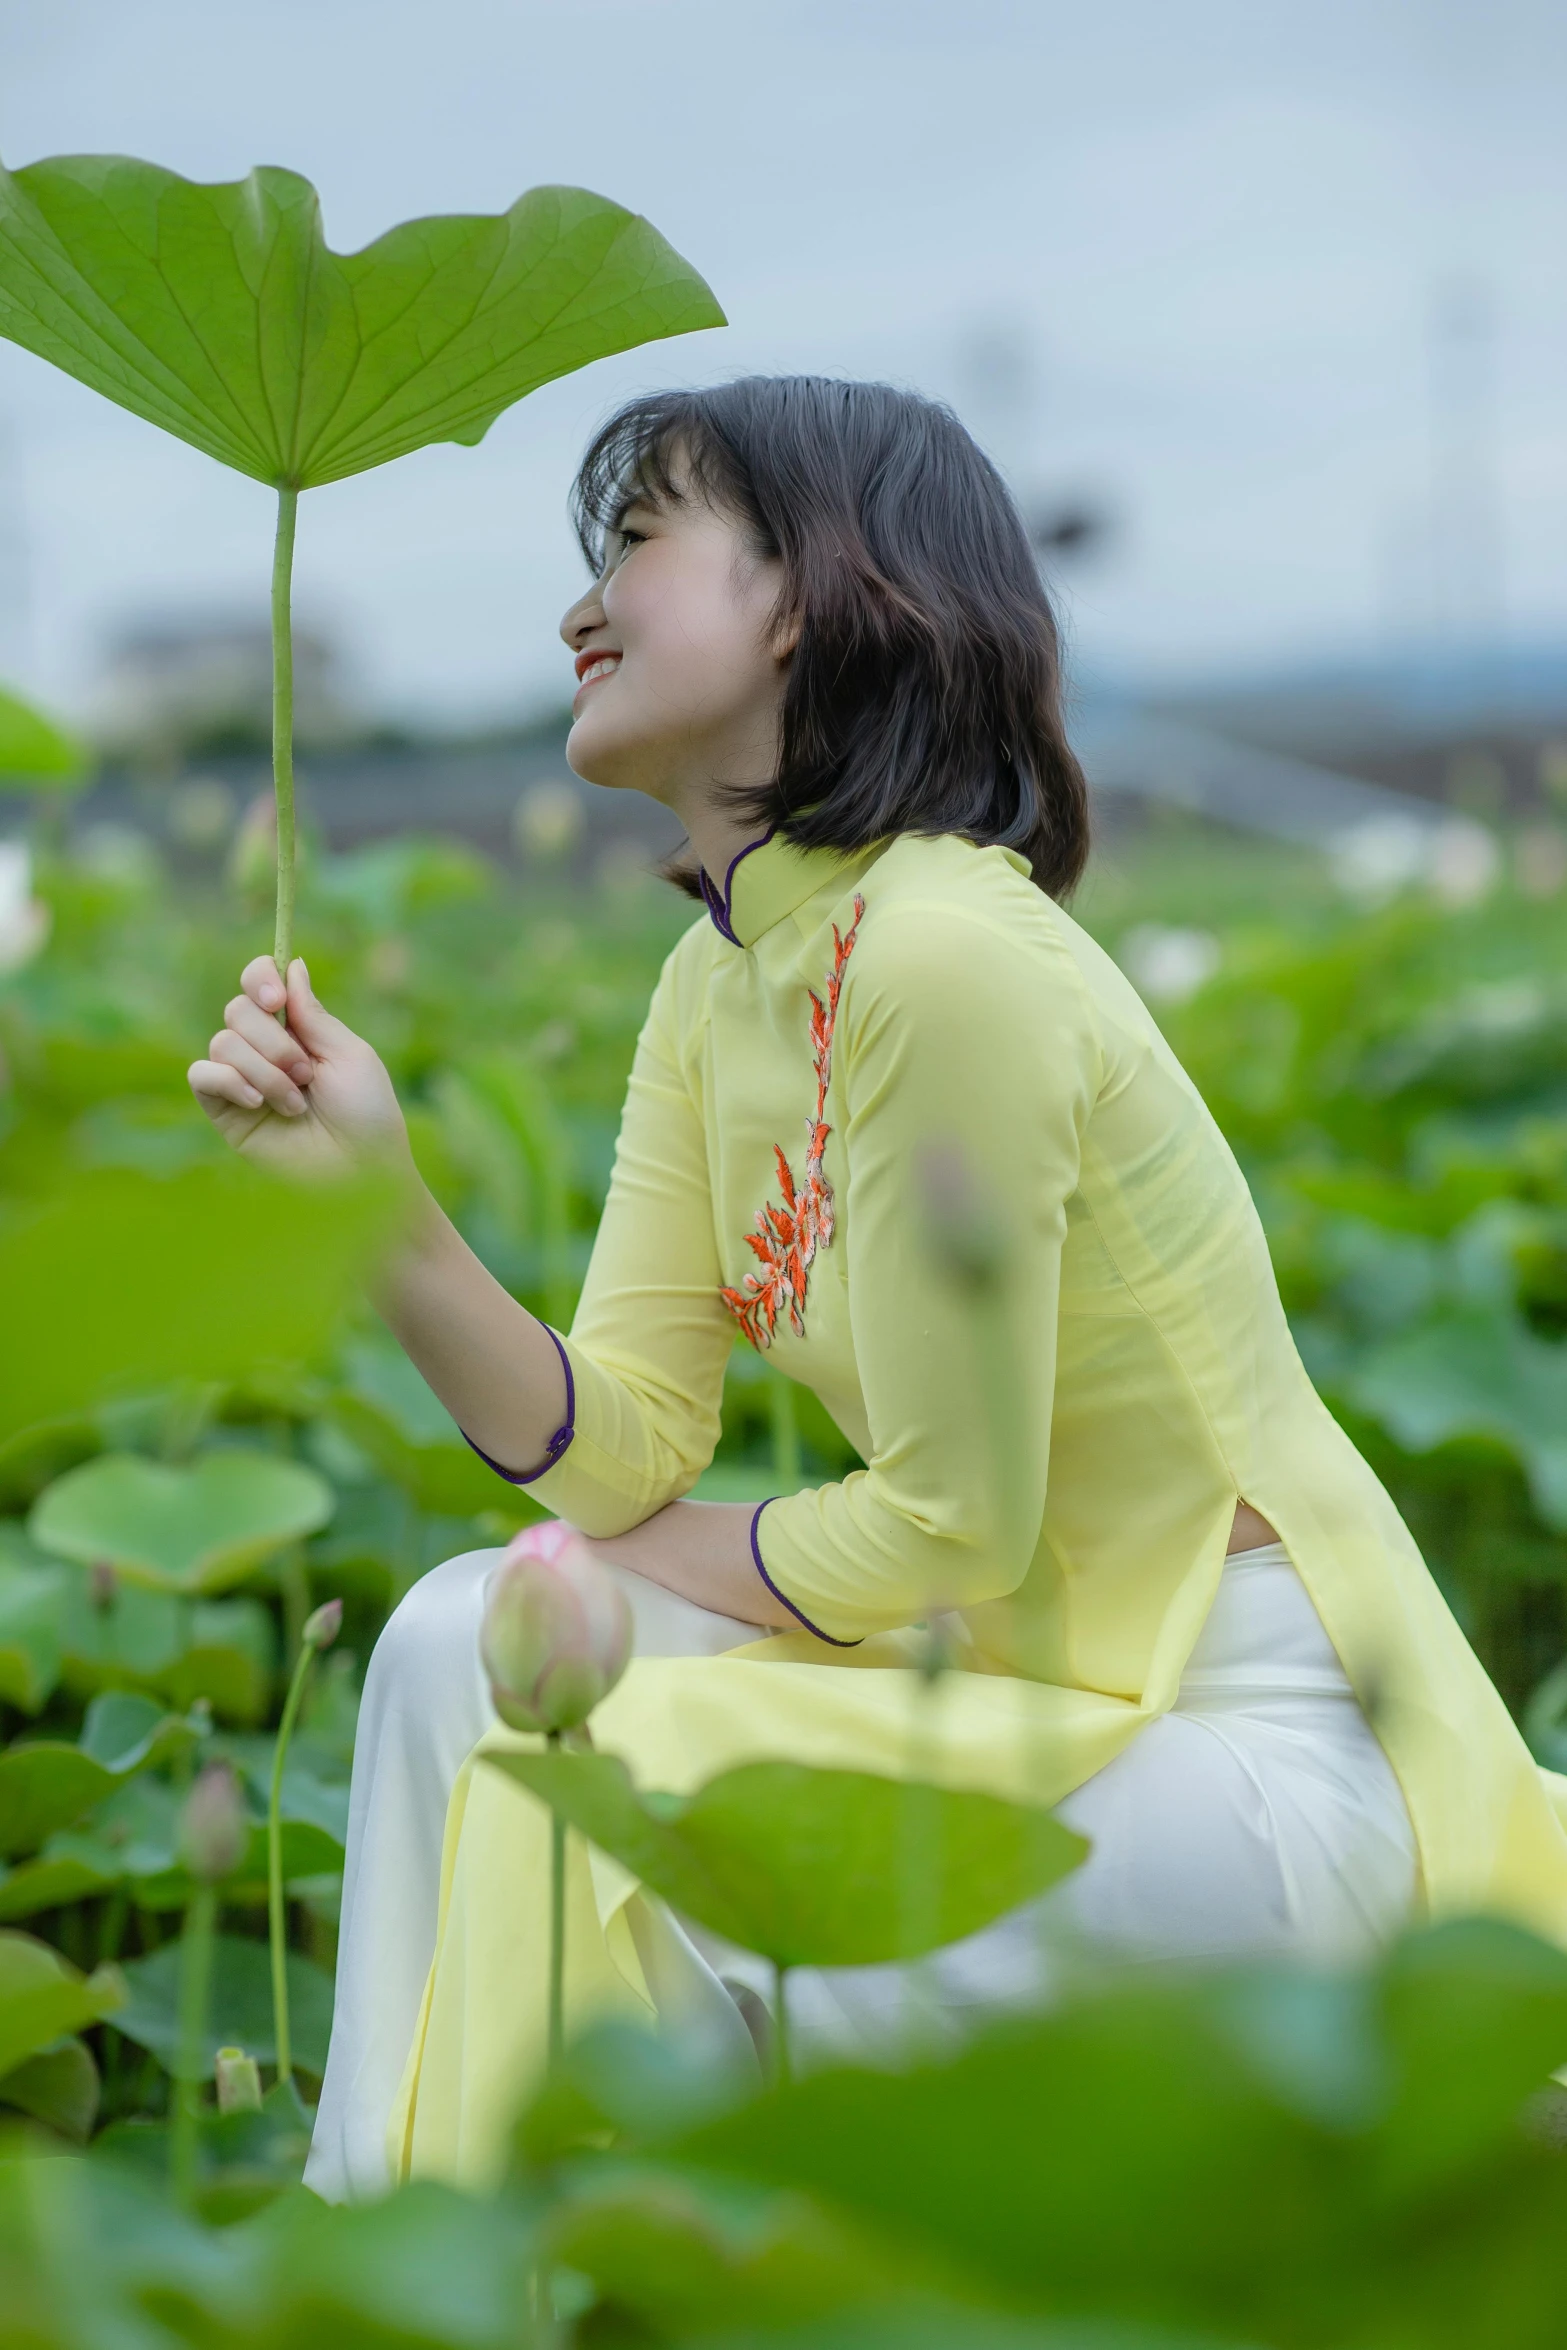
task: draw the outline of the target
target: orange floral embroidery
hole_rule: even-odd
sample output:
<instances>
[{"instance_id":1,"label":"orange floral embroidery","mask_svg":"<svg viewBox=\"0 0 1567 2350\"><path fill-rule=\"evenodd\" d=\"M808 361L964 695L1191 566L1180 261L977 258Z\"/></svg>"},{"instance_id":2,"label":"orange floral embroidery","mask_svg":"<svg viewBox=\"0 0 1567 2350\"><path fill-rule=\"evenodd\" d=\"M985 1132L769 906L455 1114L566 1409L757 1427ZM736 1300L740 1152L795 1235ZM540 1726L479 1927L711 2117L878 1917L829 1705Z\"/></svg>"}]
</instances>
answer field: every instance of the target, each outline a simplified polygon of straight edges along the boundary
<instances>
[{"instance_id":1,"label":"orange floral embroidery","mask_svg":"<svg viewBox=\"0 0 1567 2350\"><path fill-rule=\"evenodd\" d=\"M844 973L864 910L864 897L855 895L852 924L841 937L834 924L834 962L826 984L826 1003L812 989L809 1031L817 1084L816 1114L807 1121L807 1148L803 1181L797 1186L781 1145L774 1148L783 1205L765 1204L744 1240L764 1268L760 1275L747 1274L740 1288L723 1287L720 1294L747 1337L760 1351L770 1346L780 1312L785 1309L796 1332L804 1336L804 1312L810 1269L818 1250L831 1244L835 1228L833 1192L821 1166L830 1128L823 1118L831 1070L833 1037Z\"/></svg>"}]
</instances>

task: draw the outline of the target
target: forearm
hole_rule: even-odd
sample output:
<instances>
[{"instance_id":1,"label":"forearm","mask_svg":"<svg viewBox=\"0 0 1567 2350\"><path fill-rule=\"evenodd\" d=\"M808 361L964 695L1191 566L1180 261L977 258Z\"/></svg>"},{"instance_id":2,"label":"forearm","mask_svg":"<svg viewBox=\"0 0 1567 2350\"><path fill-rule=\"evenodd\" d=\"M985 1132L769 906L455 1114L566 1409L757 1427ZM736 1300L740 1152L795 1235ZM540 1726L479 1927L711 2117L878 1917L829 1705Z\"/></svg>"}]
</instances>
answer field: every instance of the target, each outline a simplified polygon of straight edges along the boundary
<instances>
[{"instance_id":1,"label":"forearm","mask_svg":"<svg viewBox=\"0 0 1567 2350\"><path fill-rule=\"evenodd\" d=\"M751 1548L752 1504L707 1503L680 1498L625 1533L590 1543L595 1553L711 1611L759 1626L796 1628L796 1620L760 1579Z\"/></svg>"},{"instance_id":2,"label":"forearm","mask_svg":"<svg viewBox=\"0 0 1567 2350\"><path fill-rule=\"evenodd\" d=\"M538 1468L567 1411L566 1382L560 1355L544 1325L513 1299L483 1265L421 1184L413 1223L405 1241L382 1274L375 1302L394 1335L467 1436L503 1468L522 1475Z\"/></svg>"}]
</instances>

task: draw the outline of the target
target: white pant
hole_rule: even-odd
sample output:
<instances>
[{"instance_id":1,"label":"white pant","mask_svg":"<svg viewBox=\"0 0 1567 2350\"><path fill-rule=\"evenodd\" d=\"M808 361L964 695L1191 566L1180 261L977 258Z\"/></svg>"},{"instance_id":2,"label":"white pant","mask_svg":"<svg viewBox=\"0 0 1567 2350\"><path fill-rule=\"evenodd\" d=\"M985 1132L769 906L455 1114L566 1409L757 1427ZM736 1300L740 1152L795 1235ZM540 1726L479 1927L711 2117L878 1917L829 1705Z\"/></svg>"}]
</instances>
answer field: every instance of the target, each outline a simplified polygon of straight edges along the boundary
<instances>
[{"instance_id":1,"label":"white pant","mask_svg":"<svg viewBox=\"0 0 1567 2350\"><path fill-rule=\"evenodd\" d=\"M791 1980L790 2019L803 2046L851 2051L906 2028L911 2000L921 2018L1037 1999L1063 1953L1077 1947L1122 1958L1201 1958L1272 1952L1331 1958L1356 1956L1399 1927L1415 1898L1416 1848L1403 1798L1300 1581L1280 1546L1232 1557L1171 1711L1062 1803L1057 1816L1093 1841L1086 1863L1042 1901L911 1969L798 1970ZM450 1560L419 1581L393 1614L369 1662L355 1746L333 2034L306 2182L329 2200L375 2194L390 2184L384 2141L435 1947L441 1852L448 1798L462 1763L495 1719L477 1652L485 1581L500 1552L483 1549ZM716 1654L759 1636L756 1628L713 1614L626 1572L639 1656ZM669 1987L689 2014L726 1996L693 1941L675 1936L685 1980Z\"/></svg>"}]
</instances>

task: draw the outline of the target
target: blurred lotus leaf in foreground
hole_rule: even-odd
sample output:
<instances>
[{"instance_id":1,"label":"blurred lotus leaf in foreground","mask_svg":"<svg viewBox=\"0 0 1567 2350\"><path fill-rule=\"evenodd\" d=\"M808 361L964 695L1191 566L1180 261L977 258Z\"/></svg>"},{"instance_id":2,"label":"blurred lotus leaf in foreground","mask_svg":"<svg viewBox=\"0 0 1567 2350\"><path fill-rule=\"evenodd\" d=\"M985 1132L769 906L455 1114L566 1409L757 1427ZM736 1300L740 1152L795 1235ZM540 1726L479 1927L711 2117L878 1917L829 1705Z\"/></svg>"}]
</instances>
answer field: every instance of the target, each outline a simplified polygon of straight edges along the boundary
<instances>
[{"instance_id":1,"label":"blurred lotus leaf in foreground","mask_svg":"<svg viewBox=\"0 0 1567 2350\"><path fill-rule=\"evenodd\" d=\"M300 1361L324 1343L396 1220L397 1193L387 1182L367 1179L296 1188L238 1163L193 1167L165 1180L124 1169L96 1170L64 1184L47 1204L18 1206L0 1230L0 1292L6 1307L6 1345L0 1352L0 1437L78 1409L112 1392L141 1392L169 1381L241 1377L265 1362Z\"/></svg>"},{"instance_id":2,"label":"blurred lotus leaf in foreground","mask_svg":"<svg viewBox=\"0 0 1567 2350\"><path fill-rule=\"evenodd\" d=\"M256 480L300 490L341 479L435 441L478 442L501 411L540 385L596 359L654 339L725 323L709 288L644 219L591 192L563 186L533 189L501 216L438 216L404 222L352 256L327 250L315 188L294 172L262 166L237 183L197 184L150 162L114 155L56 157L0 176L0 332L126 408Z\"/></svg>"}]
</instances>

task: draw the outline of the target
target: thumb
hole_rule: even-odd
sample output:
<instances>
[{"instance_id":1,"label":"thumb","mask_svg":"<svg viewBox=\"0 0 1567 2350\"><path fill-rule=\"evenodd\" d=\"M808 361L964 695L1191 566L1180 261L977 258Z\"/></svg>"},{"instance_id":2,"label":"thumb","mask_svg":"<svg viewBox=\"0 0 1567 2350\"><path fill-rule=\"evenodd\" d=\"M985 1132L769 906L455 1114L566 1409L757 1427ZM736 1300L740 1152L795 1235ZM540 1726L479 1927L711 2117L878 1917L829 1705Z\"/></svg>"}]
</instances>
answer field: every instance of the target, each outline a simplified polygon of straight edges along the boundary
<instances>
[{"instance_id":1,"label":"thumb","mask_svg":"<svg viewBox=\"0 0 1567 2350\"><path fill-rule=\"evenodd\" d=\"M327 1054L344 1033L343 1025L330 1014L315 996L303 958L294 958L289 965L287 984L287 1011L289 1028L307 1052L318 1058Z\"/></svg>"}]
</instances>

